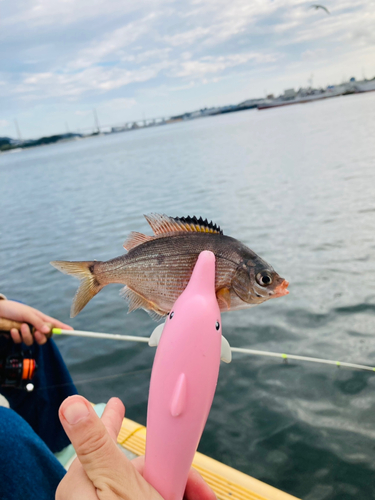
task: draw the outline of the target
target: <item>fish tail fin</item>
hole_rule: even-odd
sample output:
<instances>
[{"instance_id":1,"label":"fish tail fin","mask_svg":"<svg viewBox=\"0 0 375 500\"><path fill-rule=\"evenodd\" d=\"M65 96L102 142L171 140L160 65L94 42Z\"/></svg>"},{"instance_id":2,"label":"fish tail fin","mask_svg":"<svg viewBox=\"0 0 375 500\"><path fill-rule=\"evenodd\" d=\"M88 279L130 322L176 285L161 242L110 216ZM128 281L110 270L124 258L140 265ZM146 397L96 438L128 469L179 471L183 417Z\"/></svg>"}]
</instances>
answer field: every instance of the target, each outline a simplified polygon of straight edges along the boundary
<instances>
[{"instance_id":1,"label":"fish tail fin","mask_svg":"<svg viewBox=\"0 0 375 500\"><path fill-rule=\"evenodd\" d=\"M98 292L102 289L104 285L101 285L94 272L94 266L99 262L94 261L68 262L70 261L54 261L50 264L64 274L72 275L82 281L73 300L70 313L71 318L75 317Z\"/></svg>"}]
</instances>

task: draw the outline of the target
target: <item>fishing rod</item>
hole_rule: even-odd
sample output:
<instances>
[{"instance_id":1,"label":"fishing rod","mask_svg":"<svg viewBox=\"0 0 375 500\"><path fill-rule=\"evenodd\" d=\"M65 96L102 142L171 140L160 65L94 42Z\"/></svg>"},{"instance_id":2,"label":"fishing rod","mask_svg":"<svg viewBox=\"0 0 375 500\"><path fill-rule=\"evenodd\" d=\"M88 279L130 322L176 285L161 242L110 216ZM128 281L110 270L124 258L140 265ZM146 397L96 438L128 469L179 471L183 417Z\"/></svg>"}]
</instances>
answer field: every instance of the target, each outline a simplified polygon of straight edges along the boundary
<instances>
[{"instance_id":1,"label":"fishing rod","mask_svg":"<svg viewBox=\"0 0 375 500\"><path fill-rule=\"evenodd\" d=\"M240 353L266 357L270 357L281 358L285 363L290 359L315 363L333 365L339 367L343 367L368 371L375 372L375 367L359 364L334 360L319 358L277 352L263 351L245 348L231 347L232 353ZM117 334L113 334L93 332L74 330L65 330L57 328L53 328L52 333L56 335L67 335L81 337L85 337L107 339L127 341L149 343L150 338L148 337L130 336Z\"/></svg>"},{"instance_id":2,"label":"fishing rod","mask_svg":"<svg viewBox=\"0 0 375 500\"><path fill-rule=\"evenodd\" d=\"M285 363L289 360L305 361L313 363L330 365L352 369L375 372L375 367L366 365L328 359L304 356L279 352L262 351L247 348L231 347L232 353L237 353L265 357L281 358ZM66 330L58 328L51 328L51 333L47 335L48 339L52 334L57 335L75 336L85 338L92 338L123 341L134 342L149 343L150 338L146 337L115 334L76 330ZM12 369L10 367L8 362L7 374L11 369L14 382L18 381L19 375L23 378L24 385L31 380L34 370L32 374L26 373L23 360L19 360L19 364L12 360ZM0 318L0 333L9 335L10 328L15 328L20 329L21 323L13 322ZM5 363L0 363L0 372L5 370ZM161 328L160 324L157 328ZM10 378L8 374L7 378Z\"/></svg>"},{"instance_id":3,"label":"fishing rod","mask_svg":"<svg viewBox=\"0 0 375 500\"><path fill-rule=\"evenodd\" d=\"M130 335L112 334L86 331L74 330L67 330L56 328L52 328L51 333L57 335L67 335L80 337L84 337L105 339L118 340L134 342L138 342L149 343L149 337L129 336Z\"/></svg>"}]
</instances>

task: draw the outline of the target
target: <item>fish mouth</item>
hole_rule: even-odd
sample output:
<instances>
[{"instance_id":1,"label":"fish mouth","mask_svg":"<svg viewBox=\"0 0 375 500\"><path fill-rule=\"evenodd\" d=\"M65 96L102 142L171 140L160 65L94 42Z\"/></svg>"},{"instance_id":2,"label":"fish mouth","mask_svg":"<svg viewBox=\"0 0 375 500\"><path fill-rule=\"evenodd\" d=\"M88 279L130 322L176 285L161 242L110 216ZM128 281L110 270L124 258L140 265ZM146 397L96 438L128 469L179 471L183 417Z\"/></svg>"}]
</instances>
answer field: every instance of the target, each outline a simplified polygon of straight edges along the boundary
<instances>
[{"instance_id":1,"label":"fish mouth","mask_svg":"<svg viewBox=\"0 0 375 500\"><path fill-rule=\"evenodd\" d=\"M273 298L275 298L287 295L289 294L289 291L287 289L288 285L289 287L289 283L288 281L284 279L281 284L277 286L274 290Z\"/></svg>"}]
</instances>

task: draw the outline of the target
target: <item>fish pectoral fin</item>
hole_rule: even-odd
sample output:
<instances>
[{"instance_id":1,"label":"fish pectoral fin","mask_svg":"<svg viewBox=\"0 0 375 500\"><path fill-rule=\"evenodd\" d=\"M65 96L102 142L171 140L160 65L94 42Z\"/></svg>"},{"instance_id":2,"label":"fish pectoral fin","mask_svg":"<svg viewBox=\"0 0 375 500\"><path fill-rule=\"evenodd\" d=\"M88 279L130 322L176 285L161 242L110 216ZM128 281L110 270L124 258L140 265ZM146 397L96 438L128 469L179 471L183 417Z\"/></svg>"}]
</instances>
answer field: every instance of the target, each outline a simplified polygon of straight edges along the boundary
<instances>
[{"instance_id":1,"label":"fish pectoral fin","mask_svg":"<svg viewBox=\"0 0 375 500\"><path fill-rule=\"evenodd\" d=\"M128 303L129 308L128 313L140 308L144 309L153 319L157 321L166 316L168 312L163 311L158 308L157 305L150 301L140 294L136 292L127 286L125 286L120 293L125 299Z\"/></svg>"},{"instance_id":2,"label":"fish pectoral fin","mask_svg":"<svg viewBox=\"0 0 375 500\"><path fill-rule=\"evenodd\" d=\"M149 339L148 344L149 346L154 347L158 345L165 325L165 322L157 326L153 331Z\"/></svg>"},{"instance_id":3,"label":"fish pectoral fin","mask_svg":"<svg viewBox=\"0 0 375 500\"><path fill-rule=\"evenodd\" d=\"M131 232L126 240L123 245L124 248L129 251L130 250L135 247L153 239L155 238L152 236L148 236L138 232Z\"/></svg>"},{"instance_id":4,"label":"fish pectoral fin","mask_svg":"<svg viewBox=\"0 0 375 500\"><path fill-rule=\"evenodd\" d=\"M220 288L216 293L217 300L221 311L230 310L231 303L230 290L227 288Z\"/></svg>"},{"instance_id":5,"label":"fish pectoral fin","mask_svg":"<svg viewBox=\"0 0 375 500\"><path fill-rule=\"evenodd\" d=\"M226 338L223 335L221 338L221 360L226 363L230 363L232 360L232 353L230 345Z\"/></svg>"}]
</instances>

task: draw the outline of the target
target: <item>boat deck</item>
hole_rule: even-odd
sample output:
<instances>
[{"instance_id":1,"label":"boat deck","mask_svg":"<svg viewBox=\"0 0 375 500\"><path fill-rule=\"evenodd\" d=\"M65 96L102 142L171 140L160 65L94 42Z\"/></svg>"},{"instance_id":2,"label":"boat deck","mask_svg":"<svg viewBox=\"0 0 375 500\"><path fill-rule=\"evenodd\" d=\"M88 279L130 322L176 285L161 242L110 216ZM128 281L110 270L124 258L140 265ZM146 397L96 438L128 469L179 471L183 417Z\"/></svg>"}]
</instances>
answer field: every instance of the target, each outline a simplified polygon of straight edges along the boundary
<instances>
[{"instance_id":1,"label":"boat deck","mask_svg":"<svg viewBox=\"0 0 375 500\"><path fill-rule=\"evenodd\" d=\"M193 463L193 467L198 471L214 491L219 500L298 500L297 498L221 463L198 452L196 452ZM130 419L124 418L122 426L118 438L118 444L135 455L145 455L146 433L146 428Z\"/></svg>"}]
</instances>

